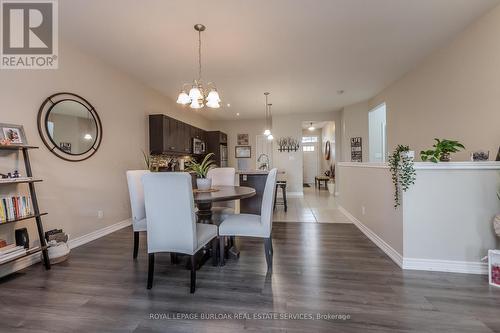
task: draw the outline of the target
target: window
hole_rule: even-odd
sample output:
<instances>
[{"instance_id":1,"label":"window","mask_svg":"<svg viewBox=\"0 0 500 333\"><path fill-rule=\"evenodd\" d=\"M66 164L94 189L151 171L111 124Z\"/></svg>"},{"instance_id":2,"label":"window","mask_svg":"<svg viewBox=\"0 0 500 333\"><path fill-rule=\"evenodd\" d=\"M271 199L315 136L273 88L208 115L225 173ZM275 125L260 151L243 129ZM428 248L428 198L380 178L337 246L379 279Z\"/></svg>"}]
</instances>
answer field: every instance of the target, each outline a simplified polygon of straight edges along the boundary
<instances>
[{"instance_id":1,"label":"window","mask_svg":"<svg viewBox=\"0 0 500 333\"><path fill-rule=\"evenodd\" d=\"M385 102L370 111L368 115L369 125L369 145L368 149L369 153L369 162L385 162L386 160L387 149L386 128L386 107Z\"/></svg>"},{"instance_id":2,"label":"window","mask_svg":"<svg viewBox=\"0 0 500 333\"><path fill-rule=\"evenodd\" d=\"M302 143L314 143L318 142L318 137L316 136L304 136L306 137L302 137Z\"/></svg>"},{"instance_id":3,"label":"window","mask_svg":"<svg viewBox=\"0 0 500 333\"><path fill-rule=\"evenodd\" d=\"M313 152L315 151L315 147L313 146L303 146L303 151L306 152Z\"/></svg>"}]
</instances>

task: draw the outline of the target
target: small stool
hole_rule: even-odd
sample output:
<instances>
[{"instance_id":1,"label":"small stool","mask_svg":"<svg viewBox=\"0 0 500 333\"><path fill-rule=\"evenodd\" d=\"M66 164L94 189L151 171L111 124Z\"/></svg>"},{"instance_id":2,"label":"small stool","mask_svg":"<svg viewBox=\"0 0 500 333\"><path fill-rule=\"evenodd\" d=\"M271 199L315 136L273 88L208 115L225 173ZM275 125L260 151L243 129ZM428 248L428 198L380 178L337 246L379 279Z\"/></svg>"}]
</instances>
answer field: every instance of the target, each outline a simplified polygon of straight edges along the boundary
<instances>
[{"instance_id":1,"label":"small stool","mask_svg":"<svg viewBox=\"0 0 500 333\"><path fill-rule=\"evenodd\" d=\"M280 180L276 182L276 188L274 202L274 209L275 209L277 204L282 205L284 205L284 211L287 212L287 207L286 188L287 184L286 180ZM277 194L278 188L281 188L282 192L283 200L278 202L277 199Z\"/></svg>"}]
</instances>

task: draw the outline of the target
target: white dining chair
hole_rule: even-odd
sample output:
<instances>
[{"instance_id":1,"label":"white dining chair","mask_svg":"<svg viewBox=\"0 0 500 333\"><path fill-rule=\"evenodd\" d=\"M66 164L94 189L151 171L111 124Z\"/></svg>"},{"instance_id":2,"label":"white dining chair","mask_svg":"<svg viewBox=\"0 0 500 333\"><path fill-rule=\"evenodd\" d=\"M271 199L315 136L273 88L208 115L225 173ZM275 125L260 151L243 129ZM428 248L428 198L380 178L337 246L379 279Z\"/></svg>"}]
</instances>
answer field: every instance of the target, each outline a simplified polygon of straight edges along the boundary
<instances>
[{"instance_id":1,"label":"white dining chair","mask_svg":"<svg viewBox=\"0 0 500 333\"><path fill-rule=\"evenodd\" d=\"M219 236L220 252L219 261L221 266L224 265L224 253L225 237L230 236L243 236L264 238L264 243L265 253L268 271L272 271L273 251L271 232L272 230L272 221L274 200L274 196L276 189L276 183L277 169L275 168L268 173L263 195L261 209L261 215L247 214L237 214L229 216L219 225Z\"/></svg>"},{"instance_id":2,"label":"white dining chair","mask_svg":"<svg viewBox=\"0 0 500 333\"><path fill-rule=\"evenodd\" d=\"M214 168L209 170L206 177L212 180L212 186L235 186L235 168L225 167L223 168ZM217 226L225 219L229 216L235 214L235 201L218 202L212 204L212 220Z\"/></svg>"},{"instance_id":3,"label":"white dining chair","mask_svg":"<svg viewBox=\"0 0 500 333\"><path fill-rule=\"evenodd\" d=\"M147 229L148 253L148 274L147 289L151 289L153 281L155 253L164 252L187 254L191 256L191 280L190 291L194 294L196 286L196 253L212 240L215 251L217 244L217 226L210 224L201 224L196 222L193 204L192 177L187 173L168 172L170 173L152 173L144 175L142 179L144 187L146 214L148 218Z\"/></svg>"},{"instance_id":4,"label":"white dining chair","mask_svg":"<svg viewBox=\"0 0 500 333\"><path fill-rule=\"evenodd\" d=\"M132 223L134 235L133 258L136 259L138 254L139 240L139 236L140 232L145 232L147 229L147 224L145 208L144 201L144 194L142 182L141 180L142 176L150 172L149 170L128 170L126 174L129 192L130 201L132 217Z\"/></svg>"}]
</instances>

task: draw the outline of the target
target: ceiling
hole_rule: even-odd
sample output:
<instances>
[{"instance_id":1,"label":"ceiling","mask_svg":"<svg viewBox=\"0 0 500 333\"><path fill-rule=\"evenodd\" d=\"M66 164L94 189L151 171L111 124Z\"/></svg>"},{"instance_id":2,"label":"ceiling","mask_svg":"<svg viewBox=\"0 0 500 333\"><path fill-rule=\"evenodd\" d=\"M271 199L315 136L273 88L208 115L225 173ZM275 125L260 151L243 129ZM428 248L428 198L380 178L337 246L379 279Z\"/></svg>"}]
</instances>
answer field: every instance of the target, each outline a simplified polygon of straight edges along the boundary
<instances>
[{"instance_id":1,"label":"ceiling","mask_svg":"<svg viewBox=\"0 0 500 333\"><path fill-rule=\"evenodd\" d=\"M239 112L239 118L255 118L264 116L264 92L269 91L274 114L334 111L346 105L370 98L413 67L434 49L445 43L481 15L498 4L500 0L230 0L199 1L180 0L73 0L59 2L60 30L63 38L153 87L174 100L183 83L191 82L196 76L197 36L193 28L195 23L204 23L208 28L203 34L203 78L216 83L224 105L222 109L198 111L210 119L234 119Z\"/></svg>"}]
</instances>

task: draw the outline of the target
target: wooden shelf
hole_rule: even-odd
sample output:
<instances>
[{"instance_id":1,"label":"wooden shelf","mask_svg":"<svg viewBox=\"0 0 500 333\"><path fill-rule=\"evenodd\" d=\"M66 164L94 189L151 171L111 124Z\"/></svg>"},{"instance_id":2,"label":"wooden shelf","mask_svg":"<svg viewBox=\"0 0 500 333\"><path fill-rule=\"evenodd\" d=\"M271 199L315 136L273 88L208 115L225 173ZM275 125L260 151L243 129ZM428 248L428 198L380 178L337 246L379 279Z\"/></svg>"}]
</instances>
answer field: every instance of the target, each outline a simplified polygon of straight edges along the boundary
<instances>
[{"instance_id":1,"label":"wooden shelf","mask_svg":"<svg viewBox=\"0 0 500 333\"><path fill-rule=\"evenodd\" d=\"M42 216L49 214L47 213L42 213L38 214L32 214L24 217L20 217L20 218L8 220L1 222L0 221L0 226L6 224L14 223L17 222L25 220Z\"/></svg>"},{"instance_id":2,"label":"wooden shelf","mask_svg":"<svg viewBox=\"0 0 500 333\"><path fill-rule=\"evenodd\" d=\"M5 184L12 184L29 183L40 182L44 180L40 179L37 179L29 177L23 177L19 178L8 178L0 179L0 185Z\"/></svg>"},{"instance_id":3,"label":"wooden shelf","mask_svg":"<svg viewBox=\"0 0 500 333\"><path fill-rule=\"evenodd\" d=\"M0 263L0 267L2 265L4 265L17 260L28 256L41 251L47 249L47 246L42 246L44 247L39 247L32 249L28 249L25 254L23 254L17 257L12 258L4 262Z\"/></svg>"},{"instance_id":4,"label":"wooden shelf","mask_svg":"<svg viewBox=\"0 0 500 333\"><path fill-rule=\"evenodd\" d=\"M22 145L0 145L0 150L15 150L32 149L37 149L40 148L36 146Z\"/></svg>"}]
</instances>

